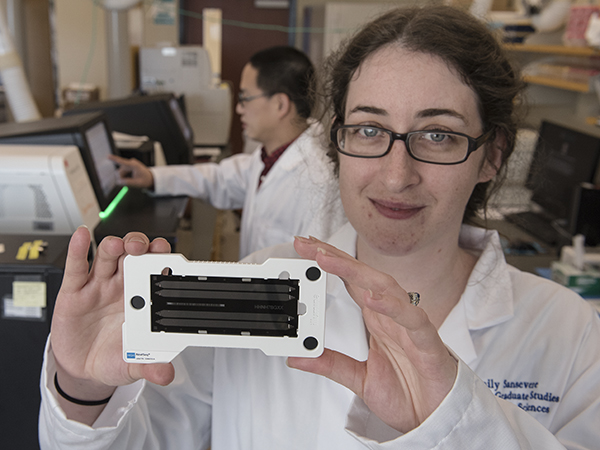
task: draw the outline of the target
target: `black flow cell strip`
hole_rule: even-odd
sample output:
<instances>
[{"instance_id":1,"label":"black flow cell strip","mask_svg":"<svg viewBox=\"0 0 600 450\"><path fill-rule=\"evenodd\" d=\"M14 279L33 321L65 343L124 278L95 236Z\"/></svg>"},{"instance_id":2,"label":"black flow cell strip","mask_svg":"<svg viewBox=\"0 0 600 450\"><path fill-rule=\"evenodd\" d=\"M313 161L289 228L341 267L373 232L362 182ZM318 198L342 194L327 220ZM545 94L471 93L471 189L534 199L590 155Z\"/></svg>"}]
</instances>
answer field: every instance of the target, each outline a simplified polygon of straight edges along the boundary
<instances>
[{"instance_id":1,"label":"black flow cell strip","mask_svg":"<svg viewBox=\"0 0 600 450\"><path fill-rule=\"evenodd\" d=\"M153 332L237 335L280 336L298 337L298 306L300 295L299 281L291 279L278 279L180 276L172 275L151 275L151 316Z\"/></svg>"}]
</instances>

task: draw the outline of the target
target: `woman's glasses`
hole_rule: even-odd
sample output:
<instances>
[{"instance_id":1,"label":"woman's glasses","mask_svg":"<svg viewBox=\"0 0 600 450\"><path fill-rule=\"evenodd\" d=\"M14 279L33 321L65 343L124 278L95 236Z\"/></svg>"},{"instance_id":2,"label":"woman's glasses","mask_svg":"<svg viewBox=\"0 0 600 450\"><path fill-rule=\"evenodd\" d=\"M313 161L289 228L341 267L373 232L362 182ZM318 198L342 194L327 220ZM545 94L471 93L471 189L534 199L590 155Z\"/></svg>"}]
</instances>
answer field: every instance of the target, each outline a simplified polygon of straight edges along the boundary
<instances>
[{"instance_id":1,"label":"woman's glasses","mask_svg":"<svg viewBox=\"0 0 600 450\"><path fill-rule=\"evenodd\" d=\"M410 156L416 160L427 163L446 165L458 164L466 161L470 154L483 145L492 135L492 130L476 138L460 133L434 130L424 131L414 131L402 134L378 127L359 125L344 125L335 127L331 131L331 139L340 153L350 156L365 158L377 158L382 157L389 153L395 140L403 141Z\"/></svg>"}]
</instances>

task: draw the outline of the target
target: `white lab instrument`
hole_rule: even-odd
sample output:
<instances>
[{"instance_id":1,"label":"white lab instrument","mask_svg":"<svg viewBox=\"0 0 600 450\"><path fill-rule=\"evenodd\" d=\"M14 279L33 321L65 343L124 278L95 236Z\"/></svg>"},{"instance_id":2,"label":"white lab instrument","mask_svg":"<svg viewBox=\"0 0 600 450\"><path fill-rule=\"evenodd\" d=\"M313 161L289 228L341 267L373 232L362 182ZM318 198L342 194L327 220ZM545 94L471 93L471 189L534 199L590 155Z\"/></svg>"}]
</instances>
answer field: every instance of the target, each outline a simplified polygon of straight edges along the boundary
<instances>
[{"instance_id":1,"label":"white lab instrument","mask_svg":"<svg viewBox=\"0 0 600 450\"><path fill-rule=\"evenodd\" d=\"M74 146L0 145L0 234L28 234L45 235L56 234L67 235L73 233L80 225L86 225L92 232L100 220L100 208L78 147Z\"/></svg>"},{"instance_id":2,"label":"white lab instrument","mask_svg":"<svg viewBox=\"0 0 600 450\"><path fill-rule=\"evenodd\" d=\"M231 87L221 82L215 83L208 52L202 46L180 46L180 47L140 48L140 88L144 91L152 94L170 92L184 96L187 118L193 130L194 136L194 144L198 146L223 146L228 143L231 124L233 107Z\"/></svg>"}]
</instances>

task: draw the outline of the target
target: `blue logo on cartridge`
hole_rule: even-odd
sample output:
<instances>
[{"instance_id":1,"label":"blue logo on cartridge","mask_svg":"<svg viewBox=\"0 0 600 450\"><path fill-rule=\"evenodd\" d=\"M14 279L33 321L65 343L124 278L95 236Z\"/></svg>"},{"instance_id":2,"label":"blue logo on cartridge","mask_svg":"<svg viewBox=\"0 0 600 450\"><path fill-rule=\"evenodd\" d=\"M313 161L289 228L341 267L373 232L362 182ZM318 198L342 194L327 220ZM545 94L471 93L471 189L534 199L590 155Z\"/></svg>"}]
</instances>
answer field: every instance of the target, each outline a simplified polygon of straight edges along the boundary
<instances>
[{"instance_id":1,"label":"blue logo on cartridge","mask_svg":"<svg viewBox=\"0 0 600 450\"><path fill-rule=\"evenodd\" d=\"M126 354L127 359L135 359L135 352L127 352L127 356Z\"/></svg>"}]
</instances>

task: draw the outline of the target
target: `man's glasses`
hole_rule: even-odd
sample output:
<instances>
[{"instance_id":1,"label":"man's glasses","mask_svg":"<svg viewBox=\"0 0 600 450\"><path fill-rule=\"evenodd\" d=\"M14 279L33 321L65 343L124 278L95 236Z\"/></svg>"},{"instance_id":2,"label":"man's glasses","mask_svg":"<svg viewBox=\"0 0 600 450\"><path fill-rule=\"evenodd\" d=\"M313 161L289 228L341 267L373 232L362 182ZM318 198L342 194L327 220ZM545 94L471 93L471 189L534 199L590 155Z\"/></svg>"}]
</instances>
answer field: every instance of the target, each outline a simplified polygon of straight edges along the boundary
<instances>
[{"instance_id":1,"label":"man's glasses","mask_svg":"<svg viewBox=\"0 0 600 450\"><path fill-rule=\"evenodd\" d=\"M262 97L266 97L270 95L265 93L264 93L251 96L245 96L241 93L239 93L238 96L238 103L242 106L246 105L244 104L258 98Z\"/></svg>"},{"instance_id":2,"label":"man's glasses","mask_svg":"<svg viewBox=\"0 0 600 450\"><path fill-rule=\"evenodd\" d=\"M359 125L345 125L332 128L330 137L339 152L349 156L365 158L377 158L382 157L389 153L395 140L403 141L410 156L416 160L427 163L446 165L458 164L466 161L470 154L483 145L492 135L492 131L486 133L475 139L462 133L432 130L428 131L414 131L402 134L378 127Z\"/></svg>"}]
</instances>

